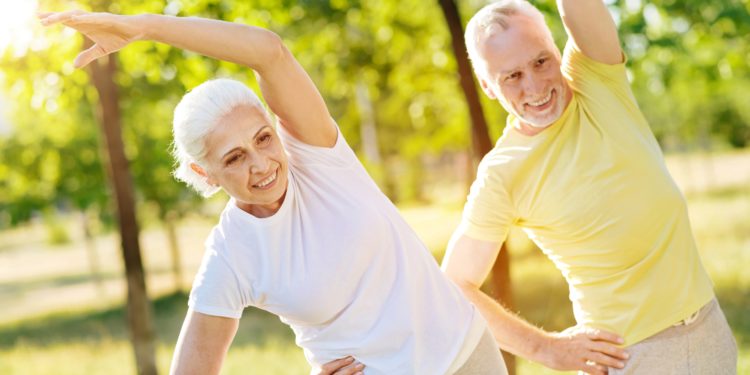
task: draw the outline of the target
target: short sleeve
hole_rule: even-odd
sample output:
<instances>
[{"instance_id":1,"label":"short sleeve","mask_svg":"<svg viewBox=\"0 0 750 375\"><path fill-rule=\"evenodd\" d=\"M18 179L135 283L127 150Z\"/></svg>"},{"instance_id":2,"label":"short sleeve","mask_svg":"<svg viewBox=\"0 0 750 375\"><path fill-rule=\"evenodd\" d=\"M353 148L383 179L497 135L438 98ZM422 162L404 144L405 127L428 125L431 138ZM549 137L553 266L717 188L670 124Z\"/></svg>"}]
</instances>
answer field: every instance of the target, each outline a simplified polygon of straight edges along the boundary
<instances>
[{"instance_id":1,"label":"short sleeve","mask_svg":"<svg viewBox=\"0 0 750 375\"><path fill-rule=\"evenodd\" d=\"M607 64L599 62L590 58L578 49L573 42L569 41L565 47L563 58L562 69L563 74L570 84L573 89L584 97L598 95L602 89L614 92L617 96L624 96L630 100L634 100L630 87L625 66L627 59L623 53L623 61L618 64Z\"/></svg>"},{"instance_id":2,"label":"short sleeve","mask_svg":"<svg viewBox=\"0 0 750 375\"><path fill-rule=\"evenodd\" d=\"M354 163L358 162L356 155L352 149L348 145L339 128L337 126L337 140L332 148L309 145L299 140L281 126L277 126L277 130L289 157L289 162L298 166L312 166L317 165L329 167L336 167L345 168L349 167Z\"/></svg>"},{"instance_id":3,"label":"short sleeve","mask_svg":"<svg viewBox=\"0 0 750 375\"><path fill-rule=\"evenodd\" d=\"M199 270L194 280L188 303L193 310L208 315L239 319L244 309L247 305L238 279L235 272L228 261L221 256L220 245L213 241L215 230L206 242L207 247Z\"/></svg>"},{"instance_id":4,"label":"short sleeve","mask_svg":"<svg viewBox=\"0 0 750 375\"><path fill-rule=\"evenodd\" d=\"M623 56L623 62L618 64L607 64L596 61L590 58L576 48L570 41L566 46L563 60L562 71L583 107L595 117L601 119L615 117L610 121L602 122L603 125L618 123L618 120L627 120L626 123L631 124L633 119L639 129L644 132L650 134L648 124L641 112L628 80L625 65L626 58ZM619 112L622 108L626 112Z\"/></svg>"},{"instance_id":5,"label":"short sleeve","mask_svg":"<svg viewBox=\"0 0 750 375\"><path fill-rule=\"evenodd\" d=\"M459 233L474 239L495 242L504 242L511 226L516 221L516 210L508 193L508 188L499 170L505 167L506 158L495 155L491 151L481 163L478 170L476 179L472 184L463 213L462 219L458 229Z\"/></svg>"}]
</instances>

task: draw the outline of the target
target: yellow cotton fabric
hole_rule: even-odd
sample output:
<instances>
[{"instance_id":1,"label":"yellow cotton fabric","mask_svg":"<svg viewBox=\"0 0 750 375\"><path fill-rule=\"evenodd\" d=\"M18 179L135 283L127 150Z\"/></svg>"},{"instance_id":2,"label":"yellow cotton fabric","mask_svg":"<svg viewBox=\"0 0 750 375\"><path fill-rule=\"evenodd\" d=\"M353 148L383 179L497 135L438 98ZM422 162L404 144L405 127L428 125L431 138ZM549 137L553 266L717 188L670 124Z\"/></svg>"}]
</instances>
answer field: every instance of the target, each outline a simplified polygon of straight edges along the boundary
<instances>
[{"instance_id":1,"label":"yellow cotton fabric","mask_svg":"<svg viewBox=\"0 0 750 375\"><path fill-rule=\"evenodd\" d=\"M691 231L685 200L669 174L659 147L631 92L624 64L610 65L599 63L587 57L569 44L564 52L562 70L574 93L572 100L559 120L535 136L526 136L514 129L517 119L510 115L504 133L494 148L482 161L467 201L459 231L470 238L500 242L505 241L510 225L519 225L553 262L567 280L577 323L614 332L624 336L626 345L632 345L680 321L710 301L714 296L711 282L701 263Z\"/></svg>"}]
</instances>

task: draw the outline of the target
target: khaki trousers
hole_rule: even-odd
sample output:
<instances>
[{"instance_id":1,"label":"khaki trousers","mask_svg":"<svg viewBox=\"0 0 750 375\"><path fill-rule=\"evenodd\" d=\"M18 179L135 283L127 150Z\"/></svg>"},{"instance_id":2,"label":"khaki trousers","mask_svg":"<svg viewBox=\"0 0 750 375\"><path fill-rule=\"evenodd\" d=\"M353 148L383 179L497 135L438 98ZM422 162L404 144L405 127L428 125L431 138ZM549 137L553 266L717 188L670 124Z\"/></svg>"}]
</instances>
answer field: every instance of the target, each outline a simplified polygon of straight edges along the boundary
<instances>
[{"instance_id":1,"label":"khaki trousers","mask_svg":"<svg viewBox=\"0 0 750 375\"><path fill-rule=\"evenodd\" d=\"M625 368L621 369L609 368L609 375L633 374L676 375L735 375L737 371L737 346L729 326L718 302L714 299L699 310L696 316L679 323L627 348L630 357L626 362Z\"/></svg>"}]
</instances>

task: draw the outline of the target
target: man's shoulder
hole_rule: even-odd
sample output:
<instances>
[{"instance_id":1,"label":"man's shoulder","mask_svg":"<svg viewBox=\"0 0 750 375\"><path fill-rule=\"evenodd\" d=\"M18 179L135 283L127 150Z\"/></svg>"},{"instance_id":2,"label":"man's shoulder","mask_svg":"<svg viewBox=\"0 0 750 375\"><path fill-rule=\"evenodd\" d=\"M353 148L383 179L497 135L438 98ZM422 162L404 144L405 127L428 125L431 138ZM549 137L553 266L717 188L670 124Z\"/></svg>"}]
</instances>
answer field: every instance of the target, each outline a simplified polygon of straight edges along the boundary
<instances>
[{"instance_id":1,"label":"man's shoulder","mask_svg":"<svg viewBox=\"0 0 750 375\"><path fill-rule=\"evenodd\" d=\"M505 133L497 142L494 148L485 155L479 165L478 172L488 174L510 178L518 168L528 157L531 150L531 146L521 145Z\"/></svg>"}]
</instances>

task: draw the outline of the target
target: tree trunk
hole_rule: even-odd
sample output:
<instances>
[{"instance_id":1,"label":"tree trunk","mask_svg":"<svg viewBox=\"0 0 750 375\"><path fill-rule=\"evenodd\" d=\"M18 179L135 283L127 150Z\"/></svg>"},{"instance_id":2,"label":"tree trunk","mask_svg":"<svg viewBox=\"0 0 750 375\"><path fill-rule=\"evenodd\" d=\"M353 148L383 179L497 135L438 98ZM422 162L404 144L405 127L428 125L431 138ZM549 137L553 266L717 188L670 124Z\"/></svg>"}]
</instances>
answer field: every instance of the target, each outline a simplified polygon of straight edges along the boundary
<instances>
[{"instance_id":1,"label":"tree trunk","mask_svg":"<svg viewBox=\"0 0 750 375\"><path fill-rule=\"evenodd\" d=\"M504 243L496 261L492 268L489 280L485 289L490 296L501 303L508 310L513 310L512 300L512 295L510 271L510 262L508 249L506 244ZM509 352L503 351L502 352L509 374L515 374L516 364L516 357Z\"/></svg>"},{"instance_id":2,"label":"tree trunk","mask_svg":"<svg viewBox=\"0 0 750 375\"><path fill-rule=\"evenodd\" d=\"M98 93L100 102L99 121L106 142L108 155L108 176L116 197L118 222L120 227L121 242L127 281L127 312L130 334L135 353L138 373L144 375L157 374L155 361L154 334L150 303L147 296L144 273L139 244L139 230L137 225L132 180L124 150L121 133L121 120L117 87L113 79L116 69L115 54L94 61L90 66L90 73L95 87ZM83 48L88 48L91 44L88 40Z\"/></svg>"},{"instance_id":3,"label":"tree trunk","mask_svg":"<svg viewBox=\"0 0 750 375\"><path fill-rule=\"evenodd\" d=\"M175 287L176 291L180 292L184 291L181 258L179 248L178 237L176 231L177 214L173 211L170 211L164 216L163 221L167 233L172 263L172 271L175 283Z\"/></svg>"},{"instance_id":4,"label":"tree trunk","mask_svg":"<svg viewBox=\"0 0 750 375\"><path fill-rule=\"evenodd\" d=\"M460 78L460 84L467 102L472 125L471 130L472 134L473 150L475 159L480 160L492 147L487 126L471 67L466 48L463 33L464 33L457 6L453 0L439 0L444 15L452 37L452 49L457 63L458 71Z\"/></svg>"},{"instance_id":5,"label":"tree trunk","mask_svg":"<svg viewBox=\"0 0 750 375\"><path fill-rule=\"evenodd\" d=\"M100 264L95 242L91 229L89 213L85 208L80 211L81 223L84 236L84 241L92 279L97 290L97 294L100 298L104 298L106 294L101 273Z\"/></svg>"},{"instance_id":6,"label":"tree trunk","mask_svg":"<svg viewBox=\"0 0 750 375\"><path fill-rule=\"evenodd\" d=\"M457 64L461 87L467 102L472 125L471 129L474 160L478 162L492 147L478 92L465 44L464 33L458 9L454 0L438 0L446 20L452 39L452 48ZM490 294L502 303L508 310L513 308L511 289L509 254L506 244L504 244L491 272L488 288L494 291ZM515 358L503 350L503 354L509 374L515 374Z\"/></svg>"}]
</instances>

